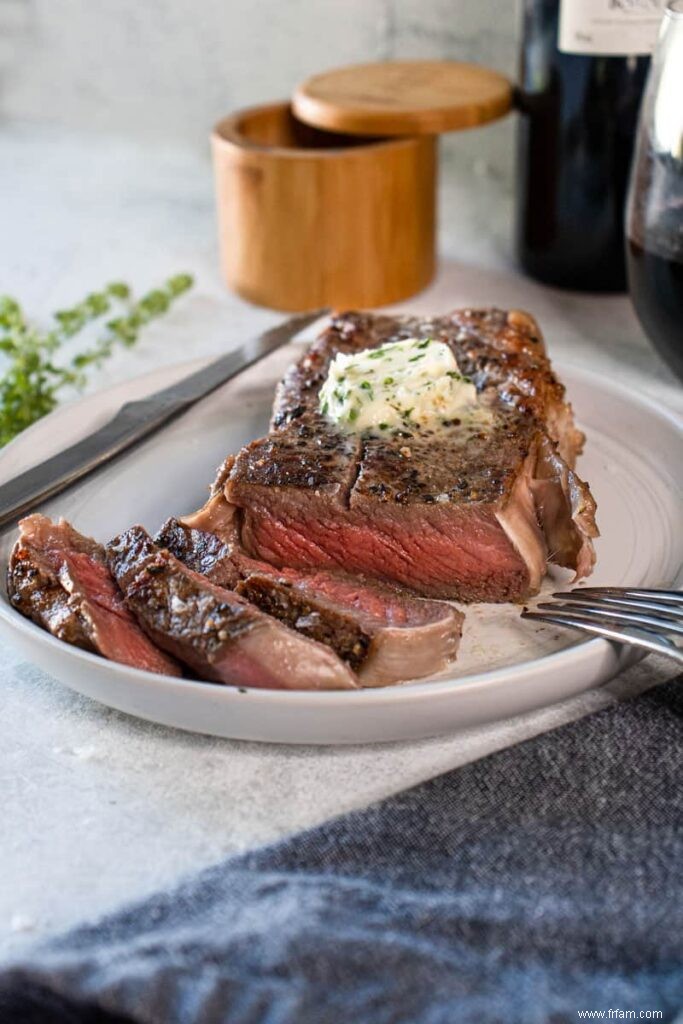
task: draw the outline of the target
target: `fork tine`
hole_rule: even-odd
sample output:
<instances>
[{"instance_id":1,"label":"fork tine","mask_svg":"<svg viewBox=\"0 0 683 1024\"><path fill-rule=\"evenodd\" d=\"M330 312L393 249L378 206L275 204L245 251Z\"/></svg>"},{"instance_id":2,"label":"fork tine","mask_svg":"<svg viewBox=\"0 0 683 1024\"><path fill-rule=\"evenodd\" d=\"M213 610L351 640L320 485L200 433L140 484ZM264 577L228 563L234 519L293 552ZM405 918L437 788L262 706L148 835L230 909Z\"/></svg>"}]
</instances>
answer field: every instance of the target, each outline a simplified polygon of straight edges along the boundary
<instances>
[{"instance_id":1,"label":"fork tine","mask_svg":"<svg viewBox=\"0 0 683 1024\"><path fill-rule=\"evenodd\" d=\"M610 595L605 596L589 593L584 590L575 590L570 592L552 594L554 598L563 599L578 607L613 607L636 612L653 612L666 619L677 621L683 621L683 606L679 607L673 603L664 603L638 598L618 597Z\"/></svg>"},{"instance_id":2,"label":"fork tine","mask_svg":"<svg viewBox=\"0 0 683 1024\"><path fill-rule=\"evenodd\" d=\"M678 663L683 665L683 651L676 648L672 642L665 637L640 632L631 628L606 626L595 622L579 621L571 615L523 611L521 617L528 620L539 621L549 624L566 626L591 635L601 637L618 643L640 647L649 651L666 655Z\"/></svg>"},{"instance_id":3,"label":"fork tine","mask_svg":"<svg viewBox=\"0 0 683 1024\"><path fill-rule=\"evenodd\" d=\"M683 592L675 590L648 588L599 587L598 587L580 587L580 593L595 596L607 596L641 598L679 605L683 605ZM566 597L568 593L559 593L552 596Z\"/></svg>"},{"instance_id":4,"label":"fork tine","mask_svg":"<svg viewBox=\"0 0 683 1024\"><path fill-rule=\"evenodd\" d=\"M674 621L670 618L633 612L595 603L574 601L563 604L546 602L536 605L539 609L568 614L572 615L579 619L586 617L592 621L597 619L637 626L647 630L683 635L683 623Z\"/></svg>"},{"instance_id":5,"label":"fork tine","mask_svg":"<svg viewBox=\"0 0 683 1024\"><path fill-rule=\"evenodd\" d=\"M675 601L657 601L653 598L639 597L626 597L627 592L623 591L611 593L596 592L597 589L585 587L578 590L559 591L550 596L579 604L583 603L596 605L601 602L627 608L631 608L635 611L654 611L677 618L683 616L683 605L679 606Z\"/></svg>"}]
</instances>

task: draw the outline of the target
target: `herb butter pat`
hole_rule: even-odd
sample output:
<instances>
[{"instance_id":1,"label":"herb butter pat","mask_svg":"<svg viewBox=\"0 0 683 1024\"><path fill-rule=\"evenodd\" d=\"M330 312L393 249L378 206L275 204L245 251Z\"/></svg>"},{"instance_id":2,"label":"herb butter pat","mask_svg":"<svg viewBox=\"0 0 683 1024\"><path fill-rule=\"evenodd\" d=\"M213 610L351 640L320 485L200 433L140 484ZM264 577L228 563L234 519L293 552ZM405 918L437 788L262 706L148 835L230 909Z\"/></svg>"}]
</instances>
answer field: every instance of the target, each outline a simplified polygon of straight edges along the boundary
<instances>
[{"instance_id":1,"label":"herb butter pat","mask_svg":"<svg viewBox=\"0 0 683 1024\"><path fill-rule=\"evenodd\" d=\"M320 412L345 429L352 432L370 431L381 435L396 429L433 428L456 419L470 418L487 413L478 405L476 388L470 380L461 374L451 349L444 343L428 339L411 338L350 354L338 353L331 363L327 377L320 391Z\"/></svg>"}]
</instances>

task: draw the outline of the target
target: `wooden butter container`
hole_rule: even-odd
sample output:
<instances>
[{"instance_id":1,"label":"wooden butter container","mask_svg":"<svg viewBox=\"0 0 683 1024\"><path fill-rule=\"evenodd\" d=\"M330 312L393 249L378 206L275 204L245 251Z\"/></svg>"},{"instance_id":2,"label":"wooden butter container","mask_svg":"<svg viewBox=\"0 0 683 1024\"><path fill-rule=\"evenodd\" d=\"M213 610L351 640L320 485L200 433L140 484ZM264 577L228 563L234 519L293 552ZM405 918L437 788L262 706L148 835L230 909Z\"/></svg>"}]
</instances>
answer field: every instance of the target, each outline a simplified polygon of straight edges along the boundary
<instances>
[{"instance_id":1,"label":"wooden butter container","mask_svg":"<svg viewBox=\"0 0 683 1024\"><path fill-rule=\"evenodd\" d=\"M228 285L249 301L284 310L303 310L324 305L369 307L393 303L424 288L434 273L436 145L434 136L376 139L319 131L295 119L287 102L240 111L218 123L212 137L222 268Z\"/></svg>"},{"instance_id":2,"label":"wooden butter container","mask_svg":"<svg viewBox=\"0 0 683 1024\"><path fill-rule=\"evenodd\" d=\"M238 111L216 125L212 137L222 267L227 285L252 302L283 310L304 310L326 305L337 307L370 307L396 303L427 286L435 270L435 228L437 133L475 126L503 115L511 105L511 84L500 75L477 66L443 61L394 61L334 70L311 78L297 89L292 106L285 102Z\"/></svg>"}]
</instances>

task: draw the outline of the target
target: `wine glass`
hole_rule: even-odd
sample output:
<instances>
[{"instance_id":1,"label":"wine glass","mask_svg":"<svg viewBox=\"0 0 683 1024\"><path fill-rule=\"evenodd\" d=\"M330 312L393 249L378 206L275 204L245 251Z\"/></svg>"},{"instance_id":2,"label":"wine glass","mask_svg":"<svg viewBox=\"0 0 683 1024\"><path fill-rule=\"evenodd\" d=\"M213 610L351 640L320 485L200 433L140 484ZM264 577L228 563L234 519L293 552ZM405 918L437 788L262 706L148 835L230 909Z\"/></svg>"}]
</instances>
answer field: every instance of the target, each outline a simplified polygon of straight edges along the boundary
<instances>
[{"instance_id":1,"label":"wine glass","mask_svg":"<svg viewBox=\"0 0 683 1024\"><path fill-rule=\"evenodd\" d=\"M660 354L683 381L683 0L670 0L665 11L642 103L628 199L626 229L629 290L638 317L646 333Z\"/></svg>"}]
</instances>

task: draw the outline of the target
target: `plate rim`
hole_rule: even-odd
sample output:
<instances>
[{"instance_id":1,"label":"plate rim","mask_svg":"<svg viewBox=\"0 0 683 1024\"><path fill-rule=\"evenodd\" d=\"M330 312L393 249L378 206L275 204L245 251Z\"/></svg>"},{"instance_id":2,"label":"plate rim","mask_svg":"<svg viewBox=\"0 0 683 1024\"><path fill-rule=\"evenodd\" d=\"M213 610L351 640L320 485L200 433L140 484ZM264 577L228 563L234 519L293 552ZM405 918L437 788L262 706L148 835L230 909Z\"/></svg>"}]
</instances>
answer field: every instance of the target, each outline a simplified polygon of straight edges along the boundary
<instances>
[{"instance_id":1,"label":"plate rim","mask_svg":"<svg viewBox=\"0 0 683 1024\"><path fill-rule=\"evenodd\" d=\"M0 616L8 630L18 631L29 640L72 657L86 666L93 666L144 684L146 688L167 688L171 683L179 690L195 689L198 684L210 688L213 694L224 701L245 697L257 703L309 704L314 708L332 706L340 702L346 707L428 701L435 695L457 690L465 692L495 688L511 676L551 672L557 665L566 670L574 661L574 669L588 668L595 658L611 653L612 668L616 670L620 663L619 651L606 640L599 638L579 638L569 646L528 660L463 676L426 681L409 681L386 687L367 687L354 690L302 690L259 687L242 687L237 684L185 679L154 673L105 659L98 655L64 643L18 613L5 600L0 605ZM138 384L157 379L162 373L177 370L178 378L200 365L209 362L211 358L197 358L148 371L67 403L29 427L8 444L0 455L0 465L7 451L15 452L20 445L33 438L55 418L73 414L105 393L112 394ZM580 377L599 390L610 392L623 401L640 405L649 415L666 422L683 438L683 417L670 407L658 405L650 396L632 392L622 383L602 378L600 374L568 360L556 360L558 375L562 381L566 370L573 378ZM672 579L672 585L680 585L683 569Z\"/></svg>"}]
</instances>

